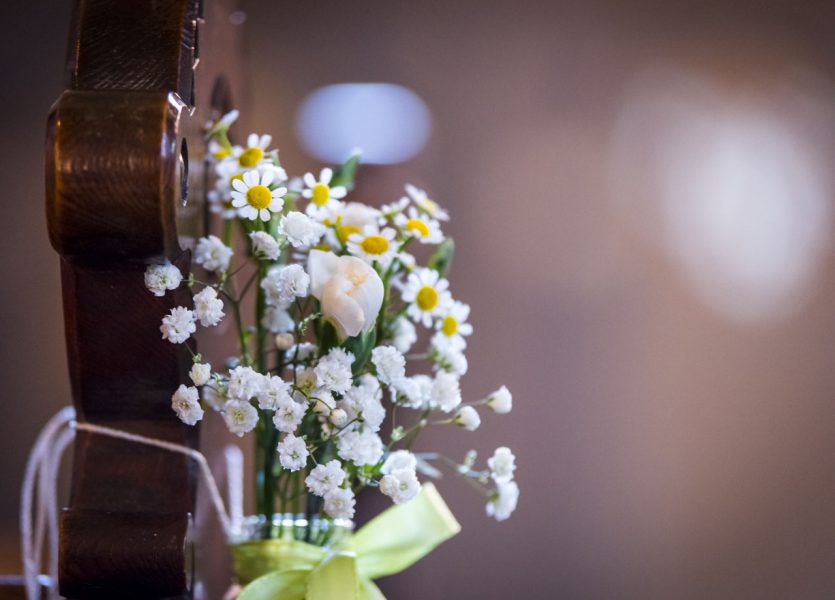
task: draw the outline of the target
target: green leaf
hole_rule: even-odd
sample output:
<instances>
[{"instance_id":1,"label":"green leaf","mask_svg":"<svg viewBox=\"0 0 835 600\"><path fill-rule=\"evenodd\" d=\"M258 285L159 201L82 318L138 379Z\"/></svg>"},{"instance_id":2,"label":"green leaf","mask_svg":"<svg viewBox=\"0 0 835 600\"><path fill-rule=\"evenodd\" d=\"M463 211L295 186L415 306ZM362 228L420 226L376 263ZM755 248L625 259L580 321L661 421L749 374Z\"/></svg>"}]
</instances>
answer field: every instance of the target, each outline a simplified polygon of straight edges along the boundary
<instances>
[{"instance_id":1,"label":"green leaf","mask_svg":"<svg viewBox=\"0 0 835 600\"><path fill-rule=\"evenodd\" d=\"M355 358L352 368L353 374L356 375L363 370L369 359L376 342L376 327L372 327L368 330L358 335L347 339L344 344L345 349L354 354Z\"/></svg>"},{"instance_id":2,"label":"green leaf","mask_svg":"<svg viewBox=\"0 0 835 600\"><path fill-rule=\"evenodd\" d=\"M428 267L438 272L441 277L446 277L452 263L454 252L454 242L451 238L447 238L441 243L433 254L429 258L427 262Z\"/></svg>"},{"instance_id":3,"label":"green leaf","mask_svg":"<svg viewBox=\"0 0 835 600\"><path fill-rule=\"evenodd\" d=\"M332 186L344 186L349 191L353 189L354 185L356 172L361 156L360 152L356 152L349 157L344 163L336 168L330 184Z\"/></svg>"}]
</instances>

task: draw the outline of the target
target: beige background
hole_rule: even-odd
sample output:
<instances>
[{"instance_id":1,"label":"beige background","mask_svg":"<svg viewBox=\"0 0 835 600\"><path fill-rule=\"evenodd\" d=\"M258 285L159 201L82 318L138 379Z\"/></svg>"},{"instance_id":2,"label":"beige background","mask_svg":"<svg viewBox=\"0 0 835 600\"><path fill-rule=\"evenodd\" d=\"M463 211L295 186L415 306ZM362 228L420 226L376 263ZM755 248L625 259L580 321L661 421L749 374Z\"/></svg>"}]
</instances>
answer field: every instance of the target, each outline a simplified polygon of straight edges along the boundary
<instances>
[{"instance_id":1,"label":"beige background","mask_svg":"<svg viewBox=\"0 0 835 600\"><path fill-rule=\"evenodd\" d=\"M295 107L317 86L348 81L388 81L408 86L425 100L433 114L433 134L423 154L407 164L363 170L356 196L376 204L396 198L405 179L427 186L454 216L449 231L459 243L452 283L456 295L472 304L475 329L464 393L473 400L505 382L514 392L516 410L505 418L490 416L475 434L438 430L425 441L456 455L505 443L518 454L521 495L518 513L505 524L486 520L481 500L452 476L439 484L465 531L414 568L381 584L390 598L825 598L835 596L835 374L831 358L835 329L832 208L835 48L830 35L835 10L821 2L498 2L487 0L400 2L279 2L245 2L254 127L274 133L287 168L296 172L320 166L302 152L292 130ZM44 419L69 402L57 263L46 237L43 201L42 145L45 115L58 94L69 13L66 1L3 2L0 177L5 193L0 280L6 284L0 307L4 408L0 426L0 571L18 570L16 531L19 485L26 453ZM204 436L205 444L225 443L225 435ZM670 206L676 207L679 227L670 229Z\"/></svg>"}]
</instances>

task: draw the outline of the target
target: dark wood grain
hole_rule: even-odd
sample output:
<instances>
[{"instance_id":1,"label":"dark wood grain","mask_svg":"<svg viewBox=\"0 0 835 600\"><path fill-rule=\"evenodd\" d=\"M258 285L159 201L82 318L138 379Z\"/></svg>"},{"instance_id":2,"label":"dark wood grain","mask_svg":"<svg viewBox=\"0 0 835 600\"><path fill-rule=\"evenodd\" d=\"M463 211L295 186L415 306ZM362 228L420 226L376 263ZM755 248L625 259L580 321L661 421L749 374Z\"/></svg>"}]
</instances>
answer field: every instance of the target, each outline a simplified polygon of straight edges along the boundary
<instances>
[{"instance_id":1,"label":"dark wood grain","mask_svg":"<svg viewBox=\"0 0 835 600\"><path fill-rule=\"evenodd\" d=\"M177 218L181 194L181 146L186 131L195 138L201 124L230 100L211 98L220 63L200 66L205 81L195 87L196 47L202 24L199 0L78 0L70 35L67 88L49 115L46 148L46 207L50 242L60 255L68 358L73 399L79 419L195 447L198 429L181 424L170 408L171 394L186 379L191 357L185 347L162 340L157 324L172 306L191 304L190 293L183 288L158 299L144 288L143 275L146 265L171 259L187 277L190 254L180 244ZM68 598L185 598L191 595L192 552L189 541L195 503L197 468L181 455L80 431L75 441L70 503L62 514L60 540L60 590ZM224 45L224 23L212 23L200 43ZM235 3L218 0L213 16L231 11Z\"/></svg>"}]
</instances>

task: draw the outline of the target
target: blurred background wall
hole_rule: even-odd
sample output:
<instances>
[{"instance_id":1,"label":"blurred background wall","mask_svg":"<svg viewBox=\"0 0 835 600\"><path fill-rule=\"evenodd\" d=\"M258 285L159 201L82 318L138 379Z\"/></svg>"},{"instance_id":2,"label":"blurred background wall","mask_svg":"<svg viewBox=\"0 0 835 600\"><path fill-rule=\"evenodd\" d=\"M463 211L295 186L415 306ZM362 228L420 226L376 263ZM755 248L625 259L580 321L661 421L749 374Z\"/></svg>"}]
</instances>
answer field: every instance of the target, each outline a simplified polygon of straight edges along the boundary
<instances>
[{"instance_id":1,"label":"blurred background wall","mask_svg":"<svg viewBox=\"0 0 835 600\"><path fill-rule=\"evenodd\" d=\"M438 429L424 440L457 457L473 446L485 455L502 443L517 452L522 493L517 515L503 524L486 520L481 499L452 475L439 484L465 531L409 571L380 583L389 598L829 598L835 596L835 416L833 237L835 206L835 51L832 3L786 1L495 1L349 2L248 0L235 22L246 29L251 106L248 126L273 133L289 172L320 168L311 135L328 147L328 129L299 136L300 106L315 89L335 83L389 82L409 88L427 108L432 128L423 150L407 162L361 170L356 197L377 204L399 198L404 180L426 187L453 215L448 229L459 245L451 280L455 295L472 304L475 327L463 393L475 400L505 382L514 391L515 411L506 417L486 416L482 429L468 437ZM0 298L1 365L5 396L0 424L0 572L18 571L16 512L25 456L44 420L69 401L57 259L46 239L43 194L42 149L46 113L59 93L70 8L68 1L3 2L0 171L5 197L0 275L7 288ZM393 139L421 146L420 135L408 133L420 110L405 113ZM228 441L221 434L204 436L207 446Z\"/></svg>"}]
</instances>

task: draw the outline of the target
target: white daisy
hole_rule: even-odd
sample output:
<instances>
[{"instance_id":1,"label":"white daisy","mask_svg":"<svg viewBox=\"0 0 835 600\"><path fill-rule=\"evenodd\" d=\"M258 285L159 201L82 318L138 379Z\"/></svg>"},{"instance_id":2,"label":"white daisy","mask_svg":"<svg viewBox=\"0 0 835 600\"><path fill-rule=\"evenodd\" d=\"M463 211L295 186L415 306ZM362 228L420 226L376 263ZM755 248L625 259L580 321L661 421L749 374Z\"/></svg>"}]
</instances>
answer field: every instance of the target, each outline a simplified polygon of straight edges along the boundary
<instances>
[{"instance_id":1,"label":"white daisy","mask_svg":"<svg viewBox=\"0 0 835 600\"><path fill-rule=\"evenodd\" d=\"M439 244L444 238L438 221L420 212L413 206L405 213L401 212L394 217L394 223L407 235L412 236L424 244Z\"/></svg>"},{"instance_id":2,"label":"white daisy","mask_svg":"<svg viewBox=\"0 0 835 600\"><path fill-rule=\"evenodd\" d=\"M375 226L365 226L361 233L354 233L348 236L347 249L349 253L371 264L375 262L385 269L397 255L393 242L397 232L390 228L379 229Z\"/></svg>"},{"instance_id":3,"label":"white daisy","mask_svg":"<svg viewBox=\"0 0 835 600\"><path fill-rule=\"evenodd\" d=\"M436 321L436 329L439 331L433 337L432 344L440 348L449 346L458 350L462 350L466 348L467 344L464 338L472 334L473 329L471 324L467 323L470 311L469 305L458 301L454 301L440 320Z\"/></svg>"},{"instance_id":4,"label":"white daisy","mask_svg":"<svg viewBox=\"0 0 835 600\"><path fill-rule=\"evenodd\" d=\"M440 207L437 203L430 199L425 191L410 184L405 184L405 190L416 207L422 212L433 218L444 221L449 220L449 216L446 210Z\"/></svg>"},{"instance_id":5,"label":"white daisy","mask_svg":"<svg viewBox=\"0 0 835 600\"><path fill-rule=\"evenodd\" d=\"M447 280L440 277L436 270L426 268L422 268L410 273L400 295L404 302L408 304L407 313L414 321L423 323L425 327L431 327L433 318L443 317L448 311L452 303L452 298L448 289L449 285Z\"/></svg>"},{"instance_id":6,"label":"white daisy","mask_svg":"<svg viewBox=\"0 0 835 600\"><path fill-rule=\"evenodd\" d=\"M408 197L401 197L400 199L389 204L384 204L380 209L380 217L377 222L382 226L389 220L393 220L406 209L410 202Z\"/></svg>"},{"instance_id":7,"label":"white daisy","mask_svg":"<svg viewBox=\"0 0 835 600\"><path fill-rule=\"evenodd\" d=\"M247 147L235 152L235 156L240 167L246 169L252 168L259 164L264 158L266 152L273 138L269 135L260 135L252 133L247 137Z\"/></svg>"},{"instance_id":8,"label":"white daisy","mask_svg":"<svg viewBox=\"0 0 835 600\"><path fill-rule=\"evenodd\" d=\"M310 171L304 175L303 180L306 187L302 193L303 197L309 199L310 203L307 209L307 213L312 216L316 216L322 213L323 209L332 208L339 205L339 200L346 196L348 190L343 186L330 186L333 174L332 169L328 168L321 169L318 181Z\"/></svg>"},{"instance_id":9,"label":"white daisy","mask_svg":"<svg viewBox=\"0 0 835 600\"><path fill-rule=\"evenodd\" d=\"M245 172L241 179L235 179L231 182L233 187L232 196L232 205L239 209L239 215L243 218L254 220L260 217L262 221L270 221L271 212L279 212L284 205L283 197L287 192L287 188L281 187L271 190L268 186L275 180L272 171L260 174L257 170Z\"/></svg>"}]
</instances>

